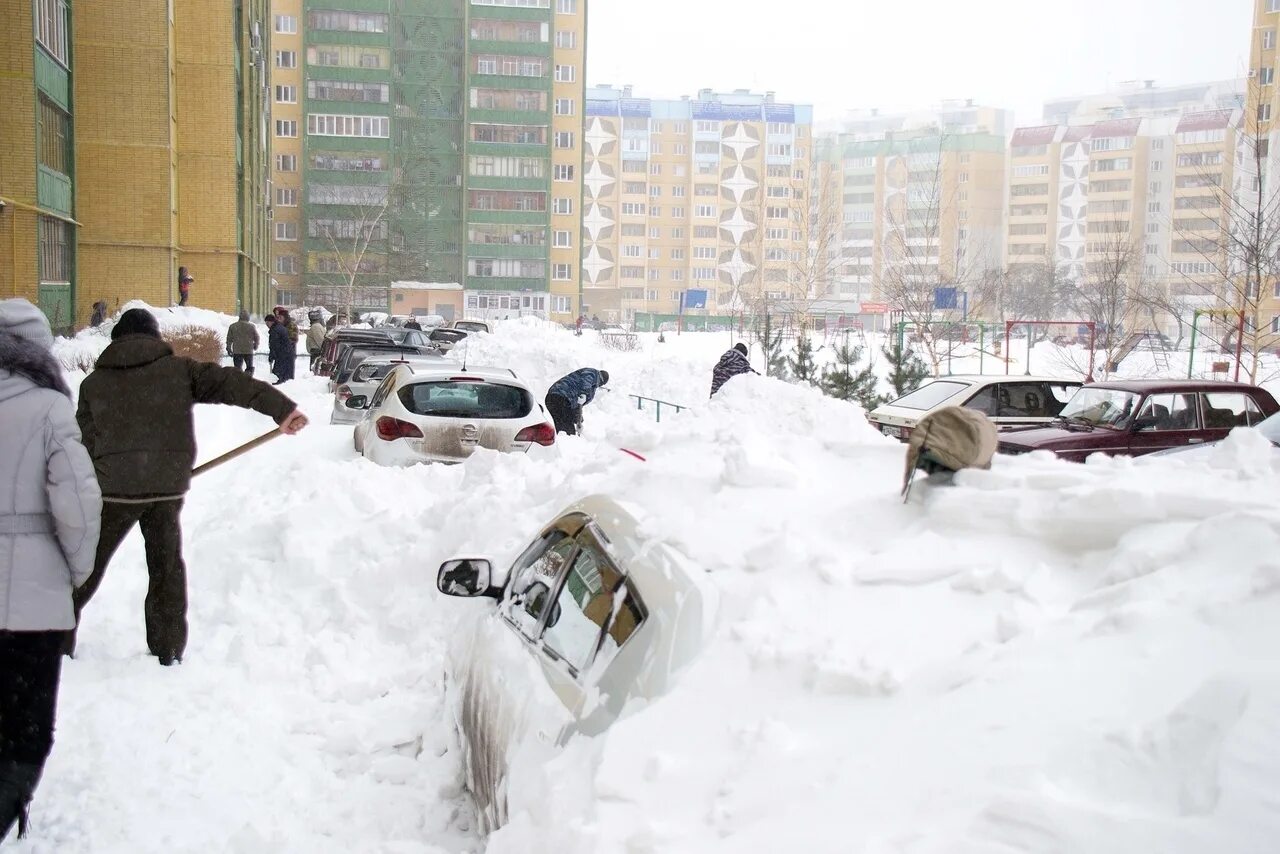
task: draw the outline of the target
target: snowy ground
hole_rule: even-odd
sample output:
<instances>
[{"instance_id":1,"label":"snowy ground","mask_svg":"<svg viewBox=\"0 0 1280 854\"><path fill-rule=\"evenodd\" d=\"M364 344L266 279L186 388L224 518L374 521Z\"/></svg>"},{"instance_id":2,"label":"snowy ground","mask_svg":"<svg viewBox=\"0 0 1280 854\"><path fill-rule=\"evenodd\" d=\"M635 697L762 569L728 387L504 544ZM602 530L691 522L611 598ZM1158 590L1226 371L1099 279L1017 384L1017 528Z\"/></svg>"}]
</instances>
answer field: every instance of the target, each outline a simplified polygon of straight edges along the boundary
<instances>
[{"instance_id":1,"label":"snowy ground","mask_svg":"<svg viewBox=\"0 0 1280 854\"><path fill-rule=\"evenodd\" d=\"M77 659L66 664L57 743L33 812L32 838L13 849L37 852L781 852L1268 852L1280 836L1280 738L1273 724L1280 712L1280 461L1257 434L1243 430L1205 460L1101 460L1078 466L1034 455L1005 459L949 488L924 488L901 504L902 447L869 429L858 407L761 377L736 378L712 404L706 401L711 364L732 343L727 334L672 335L633 354L604 350L594 338L523 321L470 341L469 361L512 367L538 389L582 364L609 369L612 388L587 409L587 433L535 458L481 453L462 466L382 470L353 457L349 428L328 427L324 382L306 376L283 387L311 414L314 426L197 479L184 511L192 629L186 662L164 670L145 656L141 608L146 579L140 538L125 542L87 614ZM721 591L722 613L713 641L670 696L618 723L605 738L572 742L502 832L477 840L442 699L442 652L465 604L434 593L435 567L454 552L512 555L560 508L593 491L625 498L649 532L686 553ZM205 406L196 420L205 460L271 427L252 412ZM628 392L693 406L657 425Z\"/></svg>"}]
</instances>

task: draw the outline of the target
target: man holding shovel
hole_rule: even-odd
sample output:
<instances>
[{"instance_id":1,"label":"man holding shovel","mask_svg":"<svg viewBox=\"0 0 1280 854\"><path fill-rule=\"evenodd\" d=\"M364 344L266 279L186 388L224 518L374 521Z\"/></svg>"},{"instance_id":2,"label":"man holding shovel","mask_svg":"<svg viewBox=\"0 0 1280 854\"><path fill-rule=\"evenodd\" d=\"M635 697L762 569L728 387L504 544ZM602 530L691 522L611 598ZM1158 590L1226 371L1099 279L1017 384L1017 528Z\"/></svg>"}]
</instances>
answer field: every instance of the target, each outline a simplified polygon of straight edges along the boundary
<instances>
[{"instance_id":1,"label":"man holding shovel","mask_svg":"<svg viewBox=\"0 0 1280 854\"><path fill-rule=\"evenodd\" d=\"M141 525L150 580L144 609L149 652L167 666L181 660L187 640L185 567L181 553L180 513L196 455L192 410L196 403L222 403L251 409L275 419L281 433L296 434L308 423L293 401L272 387L237 370L174 355L172 348L161 339L156 319L144 309L132 309L124 313L112 330L112 340L80 387L77 419L103 494L101 532L91 576L73 595L77 627L82 609L97 590L112 555L136 522ZM75 632L69 633L65 653L74 652Z\"/></svg>"}]
</instances>

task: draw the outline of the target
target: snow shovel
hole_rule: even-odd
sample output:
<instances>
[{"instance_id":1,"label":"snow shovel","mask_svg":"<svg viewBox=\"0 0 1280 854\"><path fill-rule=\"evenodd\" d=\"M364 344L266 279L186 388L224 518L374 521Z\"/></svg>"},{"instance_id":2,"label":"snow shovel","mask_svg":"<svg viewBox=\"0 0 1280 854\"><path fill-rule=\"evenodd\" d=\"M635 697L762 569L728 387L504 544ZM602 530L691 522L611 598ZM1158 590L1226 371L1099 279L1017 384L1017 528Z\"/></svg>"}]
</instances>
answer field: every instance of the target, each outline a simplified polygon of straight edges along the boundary
<instances>
[{"instance_id":1,"label":"snow shovel","mask_svg":"<svg viewBox=\"0 0 1280 854\"><path fill-rule=\"evenodd\" d=\"M238 457L247 452L283 434L282 430L278 427L228 452L204 463L193 469L192 473L193 477L209 470Z\"/></svg>"}]
</instances>

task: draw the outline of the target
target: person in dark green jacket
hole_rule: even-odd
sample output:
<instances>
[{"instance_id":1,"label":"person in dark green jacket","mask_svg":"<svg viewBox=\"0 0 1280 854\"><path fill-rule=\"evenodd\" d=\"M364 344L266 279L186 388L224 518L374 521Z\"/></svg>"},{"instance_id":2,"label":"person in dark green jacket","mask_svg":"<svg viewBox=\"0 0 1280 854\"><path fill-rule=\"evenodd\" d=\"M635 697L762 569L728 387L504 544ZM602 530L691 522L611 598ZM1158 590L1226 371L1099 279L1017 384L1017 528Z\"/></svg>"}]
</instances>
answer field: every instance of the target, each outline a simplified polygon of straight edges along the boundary
<instances>
[{"instance_id":1,"label":"person in dark green jacket","mask_svg":"<svg viewBox=\"0 0 1280 854\"><path fill-rule=\"evenodd\" d=\"M181 553L180 514L196 455L192 407L198 403L220 403L252 409L272 418L286 434L296 434L308 421L288 396L238 370L173 355L172 348L161 339L155 318L144 309L130 309L112 328L112 340L80 387L77 421L103 493L101 532L91 577L73 593L77 628L82 610L99 587L111 556L135 524L140 524L145 543L150 585L144 606L148 649L166 666L181 660L187 641L185 568ZM75 632L71 632L65 648L68 655L74 651Z\"/></svg>"}]
</instances>

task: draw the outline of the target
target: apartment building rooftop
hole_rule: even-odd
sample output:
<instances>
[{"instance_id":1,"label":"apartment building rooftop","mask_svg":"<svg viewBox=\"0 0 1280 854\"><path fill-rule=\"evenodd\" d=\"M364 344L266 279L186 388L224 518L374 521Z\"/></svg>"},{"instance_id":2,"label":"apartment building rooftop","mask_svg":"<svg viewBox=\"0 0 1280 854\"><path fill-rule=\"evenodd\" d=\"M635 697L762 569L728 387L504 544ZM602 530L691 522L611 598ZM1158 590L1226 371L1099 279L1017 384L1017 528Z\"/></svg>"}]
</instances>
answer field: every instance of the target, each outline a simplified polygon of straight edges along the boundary
<instances>
[{"instance_id":1,"label":"apartment building rooftop","mask_svg":"<svg viewBox=\"0 0 1280 854\"><path fill-rule=\"evenodd\" d=\"M1219 109L1235 109L1244 107L1246 82L1243 78L1229 80L1201 82L1171 86L1157 86L1155 80L1125 81L1103 92L1053 98L1045 101L1042 116L1046 123L1065 124L1089 124L1108 118L1125 116L1148 117L1165 116Z\"/></svg>"}]
</instances>

